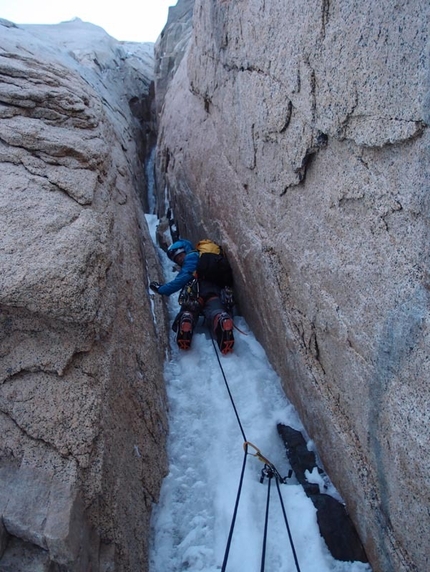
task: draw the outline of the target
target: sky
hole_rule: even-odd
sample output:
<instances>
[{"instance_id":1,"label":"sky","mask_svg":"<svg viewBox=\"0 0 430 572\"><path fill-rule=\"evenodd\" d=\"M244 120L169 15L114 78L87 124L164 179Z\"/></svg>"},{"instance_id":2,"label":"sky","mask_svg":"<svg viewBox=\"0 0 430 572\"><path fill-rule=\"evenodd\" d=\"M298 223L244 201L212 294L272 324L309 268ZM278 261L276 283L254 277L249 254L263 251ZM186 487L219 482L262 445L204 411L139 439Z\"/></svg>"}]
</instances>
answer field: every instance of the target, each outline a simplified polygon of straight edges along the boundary
<instances>
[{"instance_id":1,"label":"sky","mask_svg":"<svg viewBox=\"0 0 430 572\"><path fill-rule=\"evenodd\" d=\"M244 333L235 330L235 345L233 353L217 358L215 348L205 327L200 324L193 337L190 351L181 351L176 346L174 332L170 332L171 357L165 362L165 378L168 398L170 430L168 440L169 472L163 482L160 499L153 511L150 562L150 572L220 572L226 551L227 540L236 499L244 455L243 450L244 439L228 391L228 386L246 437L273 463L282 476L287 475L290 468L283 444L277 433L276 424L280 422L304 432L298 414L283 392L279 378L272 368L261 345L257 341L243 317L235 316L235 323ZM261 572L262 546L268 484L259 482L263 463L249 454L244 477L237 517L225 572ZM294 477L280 486L300 572L371 572L370 565L359 562L340 562L332 557L319 533L314 506ZM270 490L270 504L265 569L278 572L298 572L290 544L276 486L274 482ZM319 483L321 492L340 498L328 478L321 478L316 469L307 476L309 482ZM166 282L175 276L171 263L164 252L157 247ZM178 309L177 295L173 294L167 301L171 323ZM154 245L157 220L155 215L146 215ZM148 287L149 296L157 296ZM310 440L307 448L314 448Z\"/></svg>"},{"instance_id":2,"label":"sky","mask_svg":"<svg viewBox=\"0 0 430 572\"><path fill-rule=\"evenodd\" d=\"M92 23L101 27L110 35L120 41L155 42L162 30L167 20L169 6L176 5L177 0L121 0L117 2L113 2L98 0L74 0L67 2L56 0L0 0L0 17L11 21L17 24L57 24L61 22L71 20L77 17L84 21Z\"/></svg>"}]
</instances>

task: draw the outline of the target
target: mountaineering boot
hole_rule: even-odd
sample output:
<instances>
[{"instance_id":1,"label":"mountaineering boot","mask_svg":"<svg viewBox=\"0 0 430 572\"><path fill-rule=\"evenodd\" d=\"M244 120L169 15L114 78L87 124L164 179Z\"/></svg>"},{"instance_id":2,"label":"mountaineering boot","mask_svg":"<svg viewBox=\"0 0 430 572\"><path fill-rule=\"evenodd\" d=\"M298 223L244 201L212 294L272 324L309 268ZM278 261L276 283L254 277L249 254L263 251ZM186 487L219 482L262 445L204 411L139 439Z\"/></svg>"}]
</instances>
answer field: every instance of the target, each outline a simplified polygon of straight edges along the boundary
<instances>
[{"instance_id":1,"label":"mountaineering boot","mask_svg":"<svg viewBox=\"0 0 430 572\"><path fill-rule=\"evenodd\" d=\"M193 315L189 312L186 311L180 314L177 327L177 336L176 338L179 349L186 350L190 349L193 333Z\"/></svg>"},{"instance_id":2,"label":"mountaineering boot","mask_svg":"<svg viewBox=\"0 0 430 572\"><path fill-rule=\"evenodd\" d=\"M233 319L225 312L216 315L214 322L214 329L220 351L224 355L233 351L234 342L233 327Z\"/></svg>"}]
</instances>

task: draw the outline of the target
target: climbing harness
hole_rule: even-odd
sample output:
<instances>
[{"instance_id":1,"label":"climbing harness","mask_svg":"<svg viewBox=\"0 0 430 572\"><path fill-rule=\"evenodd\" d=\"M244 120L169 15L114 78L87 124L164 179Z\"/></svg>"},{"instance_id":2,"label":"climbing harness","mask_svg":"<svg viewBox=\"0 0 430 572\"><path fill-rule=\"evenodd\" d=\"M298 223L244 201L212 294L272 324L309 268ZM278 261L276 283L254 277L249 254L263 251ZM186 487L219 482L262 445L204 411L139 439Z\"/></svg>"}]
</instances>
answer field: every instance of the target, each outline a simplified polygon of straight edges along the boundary
<instances>
[{"instance_id":1,"label":"climbing harness","mask_svg":"<svg viewBox=\"0 0 430 572\"><path fill-rule=\"evenodd\" d=\"M197 279L193 279L187 283L181 290L178 297L178 302L182 309L187 310L194 312L200 312L201 306L199 300L199 285Z\"/></svg>"},{"instance_id":2,"label":"climbing harness","mask_svg":"<svg viewBox=\"0 0 430 572\"><path fill-rule=\"evenodd\" d=\"M270 494L270 487L272 478L275 478L278 494L289 539L297 572L301 572L284 505L279 483L285 484L292 475L292 470L290 469L286 477L283 478L273 463L268 460L254 444L247 440L226 376L221 362L213 336L211 331L211 339L218 362L224 381L235 415L244 441L243 445L244 453L243 461L235 504L222 565L221 572L226 571L231 544L236 521L248 454L254 456L264 464L261 474L260 483L263 483L266 477L268 480L268 487L266 505L264 529L260 572L264 572L265 566L267 539L269 516ZM255 453L248 453L249 448L254 449Z\"/></svg>"}]
</instances>

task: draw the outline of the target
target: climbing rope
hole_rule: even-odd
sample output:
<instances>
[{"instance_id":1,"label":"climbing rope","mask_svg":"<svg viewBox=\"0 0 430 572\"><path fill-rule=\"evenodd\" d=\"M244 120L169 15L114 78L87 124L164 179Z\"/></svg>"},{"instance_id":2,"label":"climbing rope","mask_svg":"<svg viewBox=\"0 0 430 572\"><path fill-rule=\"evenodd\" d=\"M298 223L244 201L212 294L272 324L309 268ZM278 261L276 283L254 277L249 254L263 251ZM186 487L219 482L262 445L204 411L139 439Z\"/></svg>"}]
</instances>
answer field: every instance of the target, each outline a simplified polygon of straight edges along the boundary
<instances>
[{"instance_id":1,"label":"climbing rope","mask_svg":"<svg viewBox=\"0 0 430 572\"><path fill-rule=\"evenodd\" d=\"M221 572L225 572L227 564L230 548L237 515L239 503L242 487L247 458L247 447L245 447L245 451L243 461L241 473L238 490L236 498L234 510L226 547L222 567Z\"/></svg>"},{"instance_id":2,"label":"climbing rope","mask_svg":"<svg viewBox=\"0 0 430 572\"><path fill-rule=\"evenodd\" d=\"M242 330L233 322L233 326L237 331L243 335L248 336L248 333L247 333Z\"/></svg>"},{"instance_id":3,"label":"climbing rope","mask_svg":"<svg viewBox=\"0 0 430 572\"><path fill-rule=\"evenodd\" d=\"M247 440L227 379L220 358L219 353L212 332L211 328L209 328L211 339L217 359L224 381L240 430L244 440L244 455L236 499L222 566L221 572L225 572L228 560L242 489L245 470L248 455L254 456L264 464L260 480L262 484L266 476L268 479L268 488L266 504L265 519L260 572L264 572L265 568L265 563L269 514L271 478L275 477L277 488L286 527L297 571L301 572L298 561L281 493L278 483L286 483L293 473L291 469L286 477L282 477L274 465L261 452L254 444ZM255 453L248 453L249 446L254 449Z\"/></svg>"},{"instance_id":4,"label":"climbing rope","mask_svg":"<svg viewBox=\"0 0 430 572\"><path fill-rule=\"evenodd\" d=\"M265 520L263 538L263 542L261 562L260 572L264 572L265 568L266 545L267 543L268 520L269 516L270 495L271 477L269 477L268 485L267 490L267 498L266 503Z\"/></svg>"},{"instance_id":5,"label":"climbing rope","mask_svg":"<svg viewBox=\"0 0 430 572\"><path fill-rule=\"evenodd\" d=\"M213 335L212 330L209 326L209 328L211 339L215 352L222 375L232 404L240 430L242 434L244 441L247 442L247 439L235 404L232 396L226 376L223 368L221 362L217 347Z\"/></svg>"},{"instance_id":6,"label":"climbing rope","mask_svg":"<svg viewBox=\"0 0 430 572\"><path fill-rule=\"evenodd\" d=\"M276 479L276 483L281 505L285 523L288 534L289 539L292 550L297 572L300 572L300 569L295 548L292 537L287 517L279 485L278 479Z\"/></svg>"}]
</instances>

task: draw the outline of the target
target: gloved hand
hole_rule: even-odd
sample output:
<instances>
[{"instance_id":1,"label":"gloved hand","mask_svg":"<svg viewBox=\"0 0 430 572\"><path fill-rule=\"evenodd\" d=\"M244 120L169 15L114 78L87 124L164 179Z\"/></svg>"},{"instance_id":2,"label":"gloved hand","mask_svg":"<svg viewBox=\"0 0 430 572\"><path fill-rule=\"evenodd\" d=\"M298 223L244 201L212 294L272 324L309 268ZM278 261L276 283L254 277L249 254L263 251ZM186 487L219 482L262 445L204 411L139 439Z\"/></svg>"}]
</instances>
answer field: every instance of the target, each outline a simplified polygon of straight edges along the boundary
<instances>
[{"instance_id":1,"label":"gloved hand","mask_svg":"<svg viewBox=\"0 0 430 572\"><path fill-rule=\"evenodd\" d=\"M156 281L152 281L150 284L150 289L156 293L158 293L158 291L161 285L157 282Z\"/></svg>"}]
</instances>

